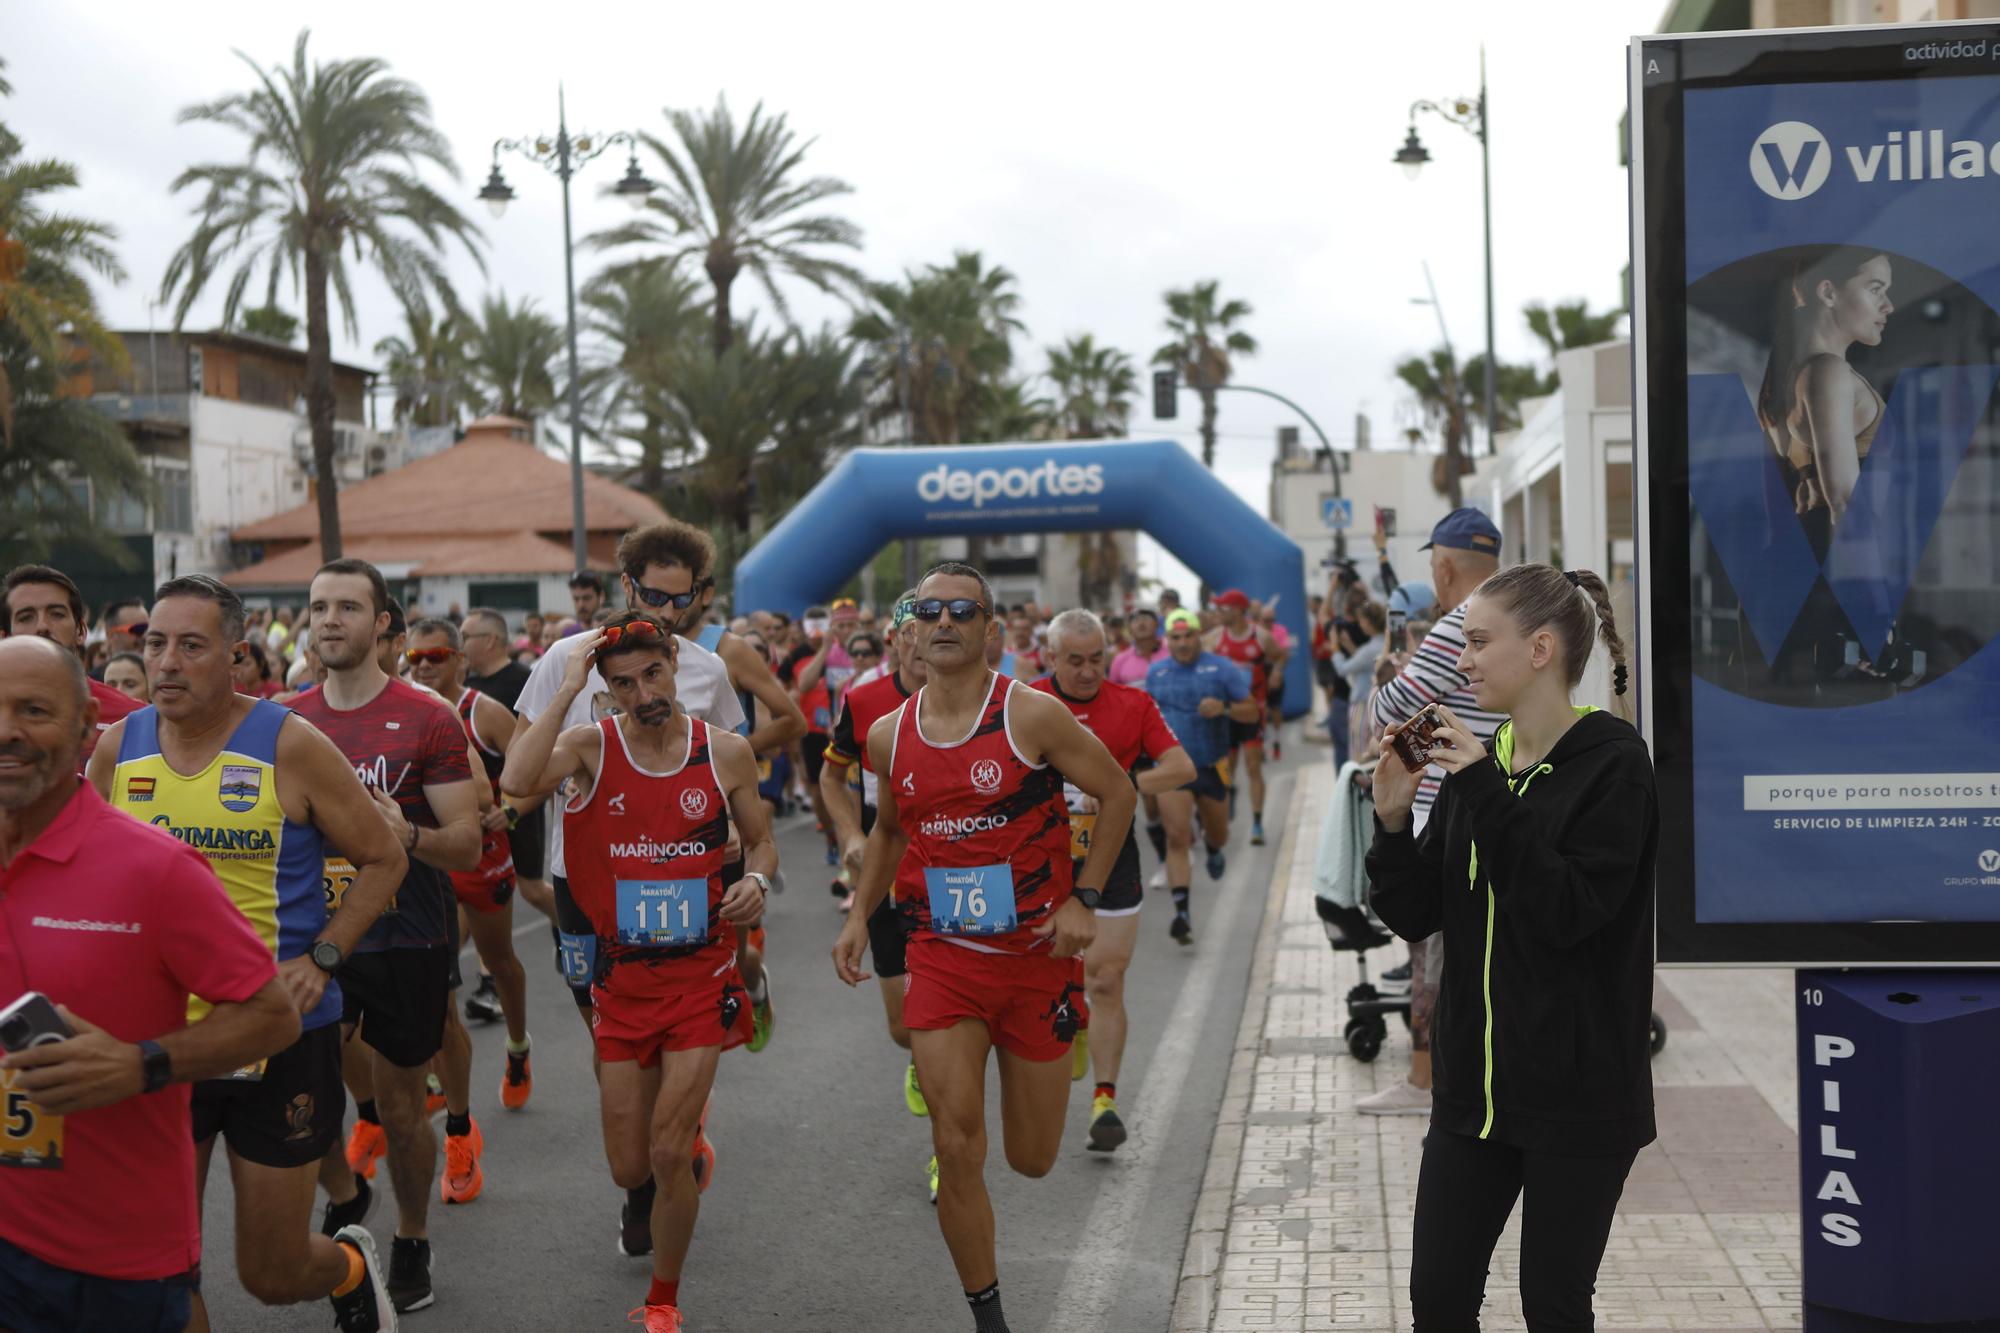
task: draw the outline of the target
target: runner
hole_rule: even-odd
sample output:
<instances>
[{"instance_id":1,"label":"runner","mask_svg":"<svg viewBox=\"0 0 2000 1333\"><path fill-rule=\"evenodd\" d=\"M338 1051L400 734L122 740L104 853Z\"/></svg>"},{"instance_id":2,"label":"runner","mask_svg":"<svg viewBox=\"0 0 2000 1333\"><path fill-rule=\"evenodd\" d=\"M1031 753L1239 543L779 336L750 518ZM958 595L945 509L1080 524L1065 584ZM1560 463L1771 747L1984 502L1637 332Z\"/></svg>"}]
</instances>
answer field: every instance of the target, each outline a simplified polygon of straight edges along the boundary
<instances>
[{"instance_id":1,"label":"runner","mask_svg":"<svg viewBox=\"0 0 2000 1333\"><path fill-rule=\"evenodd\" d=\"M505 617L499 611L476 607L465 616L460 628L466 670L465 684L514 711L531 670L513 659L509 651L509 631ZM546 842L545 817L541 802L504 794L500 798L503 811L510 811L509 841L514 860L518 896L554 921L554 905L546 877ZM498 1022L502 1015L488 978L483 977L480 987L466 1002L468 1015Z\"/></svg>"},{"instance_id":2,"label":"runner","mask_svg":"<svg viewBox=\"0 0 2000 1333\"><path fill-rule=\"evenodd\" d=\"M826 607L808 606L800 623L804 638L790 650L777 667L776 675L790 690L806 722L807 731L798 741L807 798L826 841L828 866L840 866L839 844L819 786L825 751L830 742L834 710L833 684L835 664L851 671L845 652L831 631L831 617ZM837 876L830 884L834 897L845 897L848 891Z\"/></svg>"},{"instance_id":3,"label":"runner","mask_svg":"<svg viewBox=\"0 0 2000 1333\"><path fill-rule=\"evenodd\" d=\"M1153 796L1178 789L1195 779L1195 767L1148 693L1104 678L1109 636L1100 621L1089 610L1074 609L1059 613L1049 625L1048 640L1053 672L1032 687L1054 695L1106 746L1115 761L1130 774L1143 759L1149 766L1134 779L1140 794ZM1116 1087L1126 1036L1124 981L1136 943L1142 899L1142 882L1137 841L1127 833L1120 847L1097 910L1097 936L1084 954L1085 989L1090 1013L1090 1026L1079 1032L1072 1053L1072 1081L1096 1068L1088 1146L1093 1151L1114 1151L1128 1136L1117 1109ZM1063 790L1070 810L1071 852L1078 875L1093 842L1098 815L1094 803L1069 783Z\"/></svg>"},{"instance_id":4,"label":"runner","mask_svg":"<svg viewBox=\"0 0 2000 1333\"><path fill-rule=\"evenodd\" d=\"M914 588L898 598L892 617L889 653L895 660L894 670L850 687L844 699L821 775L821 790L842 846L843 869L858 883L867 842L878 817L879 780L871 768L865 740L878 720L894 712L926 682L925 668L915 649ZM910 1034L904 1020L907 932L893 897L887 897L867 917L869 945L891 1040L905 1052L911 1048ZM906 1063L902 1081L904 1103L914 1117L929 1115L912 1056ZM937 1159L933 1154L925 1170L931 1202L937 1199ZM860 779L858 810L850 777L858 771Z\"/></svg>"},{"instance_id":5,"label":"runner","mask_svg":"<svg viewBox=\"0 0 2000 1333\"><path fill-rule=\"evenodd\" d=\"M544 793L572 780L577 790L564 808L571 893L597 933L594 1027L606 1152L615 1183L631 1191L659 1181L650 1216L654 1273L644 1306L632 1314L652 1333L682 1330L678 1285L699 1210L699 1194L713 1178L714 1154L701 1129L721 1050L749 1041L751 1018L734 957L736 929L760 918L778 860L757 793L756 764L747 741L690 718L675 706L675 661L687 644L644 613L631 612L582 637L553 700L509 755L507 785ZM560 722L595 670L606 680L619 712L591 725L564 729ZM745 878L725 884L721 873L726 837L725 804L744 841Z\"/></svg>"},{"instance_id":6,"label":"runner","mask_svg":"<svg viewBox=\"0 0 2000 1333\"><path fill-rule=\"evenodd\" d=\"M1098 897L1128 831L1136 796L1109 752L1056 701L991 672L982 648L997 631L990 585L974 567L949 561L934 567L918 585L916 640L929 677L914 697L870 729L870 764L882 777L878 822L869 837L856 904L832 952L837 974L851 986L862 981L868 916L895 883L899 907L911 928L905 1013L940 1166L939 1222L979 1333L1005 1333L996 1264L993 1212L984 1182L986 1070L989 1052L999 1047L1003 1141L1009 1166L1030 1178L1047 1174L1059 1152L1069 1088L1065 1058L1076 1031L1086 1020L1080 953L1093 941ZM1099 839L1074 882L1062 774L1099 803Z\"/></svg>"},{"instance_id":7,"label":"runner","mask_svg":"<svg viewBox=\"0 0 2000 1333\"><path fill-rule=\"evenodd\" d=\"M662 616L687 611L703 594L702 571L712 566L715 548L707 532L673 519L627 532L616 551L627 608ZM593 1030L591 979L595 968L596 932L587 914L575 905L564 871L563 813L559 804L546 805L548 866L557 918L551 927L556 935L558 964L587 1029ZM676 652L675 689L679 710L724 730L734 730L746 719L722 659L696 644L682 640ZM552 708L581 635L556 640L535 666L519 697L512 750L535 722ZM635 1257L652 1253L650 1219L655 1202L651 1183L630 1190L621 1212L621 1245L625 1254ZM585 687L562 706L561 727L587 726L616 711L618 702L593 664L585 678Z\"/></svg>"},{"instance_id":8,"label":"runner","mask_svg":"<svg viewBox=\"0 0 2000 1333\"><path fill-rule=\"evenodd\" d=\"M1113 656L1106 676L1115 683L1144 689L1146 676L1153 662L1167 656L1167 647L1160 634L1160 614L1150 608L1142 607L1132 610L1127 621L1131 641ZM1163 885L1167 846L1157 795L1141 788L1141 807L1146 835L1159 864L1151 883L1155 888ZM1150 763L1141 757L1140 768L1142 772Z\"/></svg>"},{"instance_id":9,"label":"runner","mask_svg":"<svg viewBox=\"0 0 2000 1333\"><path fill-rule=\"evenodd\" d=\"M1262 731L1269 712L1268 689L1270 673L1281 657L1275 639L1249 616L1251 601L1240 589L1227 589L1213 600L1222 622L1208 636L1204 648L1235 663L1249 675L1251 697L1258 706L1254 715L1246 720L1232 716L1229 729L1230 754L1240 753L1248 775L1253 816L1251 846L1264 845L1262 818L1265 794ZM1229 813L1234 814L1234 781L1230 782Z\"/></svg>"},{"instance_id":10,"label":"runner","mask_svg":"<svg viewBox=\"0 0 2000 1333\"><path fill-rule=\"evenodd\" d=\"M449 917L453 898L446 872L477 867L481 836L464 732L434 695L383 673L377 644L392 643L390 599L380 572L365 561L349 558L326 563L311 580L308 610L311 638L328 672L324 685L301 696L293 707L339 747L371 794L409 860L405 876L390 903L337 974L343 997L342 1024L349 1034L344 1059L365 1071L371 1096L357 1100L358 1121L347 1152L334 1148L322 1173L337 1221L351 1215L361 1188L357 1173L386 1151L399 1214L391 1255L388 1290L399 1314L434 1303L426 1216L437 1147L426 1109L426 1072L445 1040L456 954ZM336 909L353 881L352 857L337 842L328 848L326 893ZM469 1149L476 1165L477 1127L447 1118L447 1172Z\"/></svg>"},{"instance_id":11,"label":"runner","mask_svg":"<svg viewBox=\"0 0 2000 1333\"><path fill-rule=\"evenodd\" d=\"M48 565L26 564L9 571L4 583L7 635L36 635L78 654L88 629L83 600L75 582L62 572ZM101 680L86 677L90 694L97 705L97 720L81 751L86 761L92 756L99 737L121 718L144 706Z\"/></svg>"},{"instance_id":12,"label":"runner","mask_svg":"<svg viewBox=\"0 0 2000 1333\"><path fill-rule=\"evenodd\" d=\"M1190 854L1197 810L1207 853L1206 868L1212 881L1224 874L1229 831L1227 774L1231 724L1252 722L1259 708L1250 694L1247 676L1226 658L1203 650L1198 616L1182 608L1167 615L1169 656L1151 665L1145 686L1196 767L1193 782L1159 796L1167 843L1167 880L1177 910L1169 932L1182 945L1192 944Z\"/></svg>"},{"instance_id":13,"label":"runner","mask_svg":"<svg viewBox=\"0 0 2000 1333\"><path fill-rule=\"evenodd\" d=\"M1272 638L1276 653L1267 665L1267 706L1266 725L1270 738L1270 757L1275 762L1282 758L1282 741L1285 725L1283 702L1285 669L1293 653L1294 644L1289 630L1276 618L1275 600L1259 604L1256 609L1256 623Z\"/></svg>"},{"instance_id":14,"label":"runner","mask_svg":"<svg viewBox=\"0 0 2000 1333\"><path fill-rule=\"evenodd\" d=\"M411 626L410 645L405 654L414 680L437 694L453 708L475 749L495 799L482 813L482 849L479 867L471 872L453 871L451 877L463 937L470 936L482 965L482 977L493 984L507 1028L506 1058L499 1099L507 1110L520 1110L528 1103L533 1085L526 1017L526 974L512 943L515 877L509 834L509 808L499 801L499 777L513 729L513 715L504 705L466 686L462 680L465 659L458 627L447 620L423 619ZM455 1043L447 1043L443 1056L456 1061ZM440 1071L447 1088L456 1080Z\"/></svg>"},{"instance_id":15,"label":"runner","mask_svg":"<svg viewBox=\"0 0 2000 1333\"><path fill-rule=\"evenodd\" d=\"M88 766L92 785L114 805L203 853L235 906L270 951L302 1024L300 1039L268 1060L195 1085L192 1096L195 1188L202 1201L217 1135L227 1143L234 1200L238 1275L248 1293L269 1306L330 1297L343 1330L395 1327L369 1234L358 1224L332 1237L313 1234L311 1211L319 1161L338 1140L345 1104L340 1081L340 990L330 979L389 901L405 869L405 857L344 756L327 738L284 708L235 693L231 670L246 650L245 609L236 592L211 577L193 574L162 584L148 619L145 648L157 702L118 722ZM353 849L354 885L330 917L323 888L324 838ZM207 1311L197 1290L192 1330L208 1329ZM189 1021L198 1021L209 1007L199 1000L189 1006Z\"/></svg>"}]
</instances>

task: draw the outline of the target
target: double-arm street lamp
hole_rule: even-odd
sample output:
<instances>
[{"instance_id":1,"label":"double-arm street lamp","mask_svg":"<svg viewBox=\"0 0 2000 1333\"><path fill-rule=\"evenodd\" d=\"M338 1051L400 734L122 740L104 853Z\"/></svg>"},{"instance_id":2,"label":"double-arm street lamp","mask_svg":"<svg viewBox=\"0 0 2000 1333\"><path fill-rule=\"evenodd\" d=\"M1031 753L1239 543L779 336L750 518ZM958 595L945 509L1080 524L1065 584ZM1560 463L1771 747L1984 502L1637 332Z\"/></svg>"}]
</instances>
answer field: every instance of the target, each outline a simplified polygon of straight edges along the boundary
<instances>
[{"instance_id":1,"label":"double-arm street lamp","mask_svg":"<svg viewBox=\"0 0 2000 1333\"><path fill-rule=\"evenodd\" d=\"M557 134L551 139L548 135L494 141L491 174L479 194L497 220L516 195L501 173L499 158L503 149L518 153L554 173L562 182L568 361L568 401L570 421L574 567L579 573L587 568L586 524L581 453L582 433L570 187L576 169L620 143L630 153L627 173L611 191L637 209L642 207L655 186L640 171L636 157L637 137L627 131L603 135L584 133L572 137L567 128L565 100L559 86Z\"/></svg>"},{"instance_id":2,"label":"double-arm street lamp","mask_svg":"<svg viewBox=\"0 0 2000 1333\"><path fill-rule=\"evenodd\" d=\"M1489 130L1489 110L1483 49L1480 60L1480 84L1477 99L1459 98L1440 103L1422 99L1411 105L1406 141L1393 158L1413 181L1432 156L1418 138L1416 123L1418 112L1431 112L1475 135L1481 145L1484 228L1486 367L1484 378L1484 413L1489 449L1494 447L1498 424L1496 392L1498 365L1495 354Z\"/></svg>"}]
</instances>

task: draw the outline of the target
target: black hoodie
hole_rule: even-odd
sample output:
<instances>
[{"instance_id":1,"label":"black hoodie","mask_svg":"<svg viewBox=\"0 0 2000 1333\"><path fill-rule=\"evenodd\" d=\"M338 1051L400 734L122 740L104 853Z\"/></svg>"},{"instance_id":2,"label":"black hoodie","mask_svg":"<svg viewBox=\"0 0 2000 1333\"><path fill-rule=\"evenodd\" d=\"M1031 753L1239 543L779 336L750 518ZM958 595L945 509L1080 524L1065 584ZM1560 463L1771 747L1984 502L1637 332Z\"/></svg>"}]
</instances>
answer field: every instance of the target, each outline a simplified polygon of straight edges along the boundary
<instances>
[{"instance_id":1,"label":"black hoodie","mask_svg":"<svg viewBox=\"0 0 2000 1333\"><path fill-rule=\"evenodd\" d=\"M1490 758L1445 779L1421 838L1377 829L1367 860L1373 907L1385 925L1412 942L1443 929L1447 944L1432 1030L1433 1123L1444 1130L1540 1151L1590 1155L1634 1151L1655 1139L1649 1044L1654 932L1654 881L1659 821L1653 769L1646 747L1631 726L1607 713L1579 708L1580 717L1544 760L1519 773L1511 772L1512 722L1496 733Z\"/></svg>"}]
</instances>

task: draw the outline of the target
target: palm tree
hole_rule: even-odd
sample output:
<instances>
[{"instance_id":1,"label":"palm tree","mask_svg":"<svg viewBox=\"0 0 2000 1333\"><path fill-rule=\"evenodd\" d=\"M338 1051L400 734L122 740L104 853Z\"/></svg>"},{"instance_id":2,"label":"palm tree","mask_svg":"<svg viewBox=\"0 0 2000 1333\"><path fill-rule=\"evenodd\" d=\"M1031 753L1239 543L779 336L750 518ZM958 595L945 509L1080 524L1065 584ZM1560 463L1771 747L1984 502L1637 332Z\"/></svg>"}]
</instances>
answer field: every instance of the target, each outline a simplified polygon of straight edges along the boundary
<instances>
[{"instance_id":1,"label":"palm tree","mask_svg":"<svg viewBox=\"0 0 2000 1333\"><path fill-rule=\"evenodd\" d=\"M1473 470L1468 456L1469 424L1482 398L1472 390L1449 348L1438 348L1425 357L1408 358L1396 367L1396 375L1412 390L1424 427L1411 432L1412 444L1429 432L1437 432L1444 448L1432 467L1432 485L1454 510L1462 506L1462 477Z\"/></svg>"},{"instance_id":2,"label":"palm tree","mask_svg":"<svg viewBox=\"0 0 2000 1333\"><path fill-rule=\"evenodd\" d=\"M862 286L857 270L825 253L830 247L860 248L861 228L843 217L805 211L832 197L851 192L849 184L831 177L800 178L803 160L814 140L799 142L783 114L767 116L760 101L740 128L720 95L711 113L668 109L665 113L675 142L650 134L640 136L663 167L667 180L645 202L658 216L600 233L590 241L602 247L637 244L665 246L665 259L677 265L685 256L698 258L713 287L713 351L719 358L734 342L732 287L746 269L757 278L781 317L789 318L789 307L776 279L781 273L797 277L824 291Z\"/></svg>"},{"instance_id":3,"label":"palm tree","mask_svg":"<svg viewBox=\"0 0 2000 1333\"><path fill-rule=\"evenodd\" d=\"M1164 322L1173 340L1155 351L1152 364L1175 369L1184 383L1196 389L1202 402L1201 440L1204 465L1213 468L1216 445L1216 389L1231 378L1232 357L1254 355L1259 348L1254 338L1236 326L1253 312L1249 304L1239 299L1220 301L1217 281L1209 279L1184 290L1169 290L1164 297L1169 314Z\"/></svg>"},{"instance_id":4,"label":"palm tree","mask_svg":"<svg viewBox=\"0 0 2000 1333\"><path fill-rule=\"evenodd\" d=\"M1585 299L1548 304L1533 302L1524 307L1523 314L1530 331L1546 350L1553 364L1562 351L1606 342L1616 337L1627 313L1623 308L1592 314ZM1552 392L1559 384L1559 372L1552 368L1542 392Z\"/></svg>"},{"instance_id":5,"label":"palm tree","mask_svg":"<svg viewBox=\"0 0 2000 1333\"><path fill-rule=\"evenodd\" d=\"M1012 365L1012 337L1022 326L1013 313L1019 302L1012 273L1003 267L987 268L977 252L958 252L950 264L905 272L902 283L870 283L867 288L871 309L855 316L848 331L853 339L871 345L877 383L891 392L884 396L909 412L914 443L955 443L978 437Z\"/></svg>"},{"instance_id":6,"label":"palm tree","mask_svg":"<svg viewBox=\"0 0 2000 1333\"><path fill-rule=\"evenodd\" d=\"M511 305L503 293L486 295L466 335L466 370L479 398L480 410L533 422L539 414L552 408L557 400L557 386L552 367L565 346L562 327L536 309L532 298Z\"/></svg>"},{"instance_id":7,"label":"palm tree","mask_svg":"<svg viewBox=\"0 0 2000 1333\"><path fill-rule=\"evenodd\" d=\"M708 314L697 283L678 264L652 260L614 266L594 275L579 296L584 328L603 350L584 374L584 384L594 404L598 438L618 436L637 446L638 460L630 480L641 490L658 499L663 493L668 455L681 448L686 437L662 412L663 398L646 390L664 380L664 368L690 346L707 341Z\"/></svg>"},{"instance_id":8,"label":"palm tree","mask_svg":"<svg viewBox=\"0 0 2000 1333\"><path fill-rule=\"evenodd\" d=\"M1061 346L1047 348L1048 377L1055 386L1057 424L1065 439L1094 439L1127 433L1131 399L1137 388L1136 371L1130 357L1118 349L1098 346L1090 334L1071 338Z\"/></svg>"},{"instance_id":9,"label":"palm tree","mask_svg":"<svg viewBox=\"0 0 2000 1333\"><path fill-rule=\"evenodd\" d=\"M395 390L393 416L396 423L419 427L456 426L463 410L476 405L461 318L448 313L440 314L426 307L405 308L406 334L388 336L375 343L374 354L385 362L385 374Z\"/></svg>"},{"instance_id":10,"label":"palm tree","mask_svg":"<svg viewBox=\"0 0 2000 1333\"><path fill-rule=\"evenodd\" d=\"M173 315L176 329L226 261L238 261L224 297L223 324L232 324L249 284L262 267L264 305L274 303L281 274L303 285L306 311L306 398L315 463L322 554L330 560L341 553L333 429L334 403L328 294L338 301L347 335L357 337L349 258L373 263L405 306L423 306L435 290L450 310L457 305L440 260L448 242L456 240L477 260L477 227L415 173L425 161L459 177L449 144L433 125L428 99L417 85L389 75L386 62L368 57L308 65L308 30L300 30L290 66L266 71L237 51L256 74L256 87L183 109L179 120L221 124L249 138L247 161L190 166L171 188L204 187L194 232L169 262L162 284L163 297L178 294Z\"/></svg>"}]
</instances>

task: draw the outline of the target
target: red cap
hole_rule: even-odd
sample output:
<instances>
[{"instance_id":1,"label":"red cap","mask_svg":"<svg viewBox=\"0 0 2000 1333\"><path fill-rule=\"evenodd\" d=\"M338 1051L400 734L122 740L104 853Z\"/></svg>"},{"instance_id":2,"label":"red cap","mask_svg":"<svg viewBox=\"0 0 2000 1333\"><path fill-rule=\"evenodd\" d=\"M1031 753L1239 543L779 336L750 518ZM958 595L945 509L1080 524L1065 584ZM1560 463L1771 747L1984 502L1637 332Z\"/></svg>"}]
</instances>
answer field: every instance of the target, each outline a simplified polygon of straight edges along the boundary
<instances>
[{"instance_id":1,"label":"red cap","mask_svg":"<svg viewBox=\"0 0 2000 1333\"><path fill-rule=\"evenodd\" d=\"M1247 610L1251 604L1247 595L1239 589L1232 588L1224 591L1213 598L1213 605L1220 607L1231 607Z\"/></svg>"}]
</instances>

